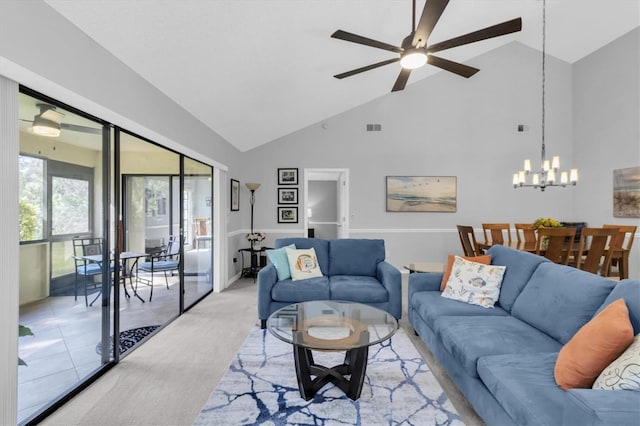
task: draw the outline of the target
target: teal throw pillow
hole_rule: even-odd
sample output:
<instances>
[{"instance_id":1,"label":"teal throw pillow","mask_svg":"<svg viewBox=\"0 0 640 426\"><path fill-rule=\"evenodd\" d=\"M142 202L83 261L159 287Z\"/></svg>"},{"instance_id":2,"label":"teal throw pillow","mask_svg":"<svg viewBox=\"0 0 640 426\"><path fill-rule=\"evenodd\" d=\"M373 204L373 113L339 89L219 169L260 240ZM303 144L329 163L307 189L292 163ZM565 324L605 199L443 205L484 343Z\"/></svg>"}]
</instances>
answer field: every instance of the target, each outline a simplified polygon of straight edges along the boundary
<instances>
[{"instance_id":1,"label":"teal throw pillow","mask_svg":"<svg viewBox=\"0 0 640 426\"><path fill-rule=\"evenodd\" d=\"M266 254L270 261L275 267L277 272L278 280L283 280L291 278L291 274L290 269L288 258L285 249L288 248L292 249L296 249L295 243L287 246L278 249L266 250Z\"/></svg>"}]
</instances>

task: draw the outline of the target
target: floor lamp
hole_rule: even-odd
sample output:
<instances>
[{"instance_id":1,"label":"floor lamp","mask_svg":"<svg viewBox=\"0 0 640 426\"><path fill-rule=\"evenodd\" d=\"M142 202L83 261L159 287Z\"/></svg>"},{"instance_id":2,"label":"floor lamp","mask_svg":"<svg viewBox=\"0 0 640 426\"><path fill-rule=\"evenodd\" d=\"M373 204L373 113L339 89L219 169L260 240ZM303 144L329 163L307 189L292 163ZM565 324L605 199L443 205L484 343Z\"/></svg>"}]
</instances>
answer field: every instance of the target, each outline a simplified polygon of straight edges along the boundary
<instances>
[{"instance_id":1,"label":"floor lamp","mask_svg":"<svg viewBox=\"0 0 640 426\"><path fill-rule=\"evenodd\" d=\"M251 214L251 234L253 234L254 226L253 228L254 220L254 213L255 195L255 191L262 185L259 183L245 183L246 187L250 190L251 194L250 196Z\"/></svg>"}]
</instances>

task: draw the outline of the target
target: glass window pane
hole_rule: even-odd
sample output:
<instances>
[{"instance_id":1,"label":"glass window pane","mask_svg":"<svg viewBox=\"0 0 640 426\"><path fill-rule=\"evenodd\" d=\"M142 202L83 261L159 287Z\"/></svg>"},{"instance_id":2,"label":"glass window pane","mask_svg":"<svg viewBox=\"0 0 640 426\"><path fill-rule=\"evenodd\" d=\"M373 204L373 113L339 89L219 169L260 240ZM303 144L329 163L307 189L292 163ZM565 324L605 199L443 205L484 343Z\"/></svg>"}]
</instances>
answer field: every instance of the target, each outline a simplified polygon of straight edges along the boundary
<instances>
[{"instance_id":1,"label":"glass window pane","mask_svg":"<svg viewBox=\"0 0 640 426\"><path fill-rule=\"evenodd\" d=\"M45 198L44 173L44 160L38 158L20 155L19 159L20 223L20 241L40 240L44 238L43 230Z\"/></svg>"},{"instance_id":2,"label":"glass window pane","mask_svg":"<svg viewBox=\"0 0 640 426\"><path fill-rule=\"evenodd\" d=\"M55 175L52 179L52 235L61 235L85 233L90 232L89 223L89 182L85 180L57 177Z\"/></svg>"}]
</instances>

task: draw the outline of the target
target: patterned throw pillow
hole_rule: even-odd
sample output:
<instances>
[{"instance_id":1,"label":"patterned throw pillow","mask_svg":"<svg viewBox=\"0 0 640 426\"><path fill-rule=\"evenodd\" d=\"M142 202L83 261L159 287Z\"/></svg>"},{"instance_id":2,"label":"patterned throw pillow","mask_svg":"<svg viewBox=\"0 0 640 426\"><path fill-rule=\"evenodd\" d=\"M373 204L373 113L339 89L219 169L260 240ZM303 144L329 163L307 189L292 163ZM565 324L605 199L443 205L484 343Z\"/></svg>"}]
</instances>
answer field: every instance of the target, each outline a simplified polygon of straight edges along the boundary
<instances>
[{"instance_id":1,"label":"patterned throw pillow","mask_svg":"<svg viewBox=\"0 0 640 426\"><path fill-rule=\"evenodd\" d=\"M266 250L266 254L270 261L275 266L277 274L278 280L283 280L291 278L290 268L286 251L284 250L287 248L295 249L296 247L294 243L289 245L278 249L272 249Z\"/></svg>"},{"instance_id":2,"label":"patterned throw pillow","mask_svg":"<svg viewBox=\"0 0 640 426\"><path fill-rule=\"evenodd\" d=\"M443 297L489 308L492 308L499 297L501 285L506 266L487 265L466 260L456 255L453 267L445 288L441 295Z\"/></svg>"},{"instance_id":3,"label":"patterned throw pillow","mask_svg":"<svg viewBox=\"0 0 640 426\"><path fill-rule=\"evenodd\" d=\"M289 263L292 281L296 281L316 277L322 277L323 275L318 263L316 253L314 248L306 249L294 249L286 248L286 251Z\"/></svg>"},{"instance_id":4,"label":"patterned throw pillow","mask_svg":"<svg viewBox=\"0 0 640 426\"><path fill-rule=\"evenodd\" d=\"M614 361L603 370L594 383L592 389L609 390L629 390L640 391L640 334L636 335L632 344Z\"/></svg>"}]
</instances>

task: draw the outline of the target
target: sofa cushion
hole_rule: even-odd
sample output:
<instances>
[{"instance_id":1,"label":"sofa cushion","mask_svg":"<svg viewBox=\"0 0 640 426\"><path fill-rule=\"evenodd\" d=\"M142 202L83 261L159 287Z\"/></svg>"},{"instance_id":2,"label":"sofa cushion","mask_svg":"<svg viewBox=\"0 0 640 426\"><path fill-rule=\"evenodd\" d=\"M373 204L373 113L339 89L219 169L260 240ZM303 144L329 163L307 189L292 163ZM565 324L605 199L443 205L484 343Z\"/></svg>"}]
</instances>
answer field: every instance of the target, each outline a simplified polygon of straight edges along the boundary
<instances>
[{"instance_id":1,"label":"sofa cushion","mask_svg":"<svg viewBox=\"0 0 640 426\"><path fill-rule=\"evenodd\" d=\"M323 276L322 272L320 269L314 248L304 249L299 249L285 248L290 269L291 279L295 281L303 280Z\"/></svg>"},{"instance_id":2,"label":"sofa cushion","mask_svg":"<svg viewBox=\"0 0 640 426\"><path fill-rule=\"evenodd\" d=\"M484 264L466 260L460 257L456 256L452 270L446 286L442 294L442 297L482 306L486 308L492 308L498 299L503 275L506 267L502 266Z\"/></svg>"},{"instance_id":3,"label":"sofa cushion","mask_svg":"<svg viewBox=\"0 0 640 426\"><path fill-rule=\"evenodd\" d=\"M433 329L433 322L438 318L444 316L508 316L508 313L498 306L493 309L487 309L478 305L472 305L441 297L440 291L424 291L415 293L409 303L422 319Z\"/></svg>"},{"instance_id":4,"label":"sofa cushion","mask_svg":"<svg viewBox=\"0 0 640 426\"><path fill-rule=\"evenodd\" d=\"M549 262L546 258L522 251L513 249L500 245L493 245L486 253L492 255L492 264L497 265L507 266L503 279L499 299L500 306L508 312L511 312L514 303L516 299L528 282L534 272L540 264Z\"/></svg>"},{"instance_id":5,"label":"sofa cushion","mask_svg":"<svg viewBox=\"0 0 640 426\"><path fill-rule=\"evenodd\" d=\"M640 390L640 334L635 336L633 343L615 360L603 370L593 384L592 389L615 390Z\"/></svg>"},{"instance_id":6,"label":"sofa cushion","mask_svg":"<svg viewBox=\"0 0 640 426\"><path fill-rule=\"evenodd\" d=\"M575 388L590 388L598 376L606 367L623 353L634 340L633 329L629 319L628 310L623 299L619 299L608 306L580 329L560 351L555 367L554 372L557 384L565 390Z\"/></svg>"},{"instance_id":7,"label":"sofa cushion","mask_svg":"<svg viewBox=\"0 0 640 426\"><path fill-rule=\"evenodd\" d=\"M295 237L297 238L286 238L276 239L275 244L275 248L281 248L288 245L293 244L299 249L305 249L314 248L315 250L319 265L323 275L327 275L329 270L329 240Z\"/></svg>"},{"instance_id":8,"label":"sofa cushion","mask_svg":"<svg viewBox=\"0 0 640 426\"><path fill-rule=\"evenodd\" d=\"M275 266L278 278L278 280L282 280L286 279L291 278L290 268L288 259L286 251L286 248L290 248L295 249L295 245L291 244L291 245L277 249L273 249L265 250L267 256L272 264Z\"/></svg>"},{"instance_id":9,"label":"sofa cushion","mask_svg":"<svg viewBox=\"0 0 640 426\"><path fill-rule=\"evenodd\" d=\"M634 335L640 333L640 281L636 280L625 279L616 284L612 291L607 297L603 303L598 309L594 315L598 314L600 312L611 303L618 299L623 298L629 311L629 317L634 329Z\"/></svg>"},{"instance_id":10,"label":"sofa cushion","mask_svg":"<svg viewBox=\"0 0 640 426\"><path fill-rule=\"evenodd\" d=\"M515 357L511 355L497 355L481 357L478 361L478 374L489 391L499 402L516 424L523 425L545 425L554 426L558 424L563 415L564 401L566 397L565 392L556 386L553 375L553 369L558 353L529 353L519 355Z\"/></svg>"},{"instance_id":11,"label":"sofa cushion","mask_svg":"<svg viewBox=\"0 0 640 426\"><path fill-rule=\"evenodd\" d=\"M385 253L384 240L380 239L337 239L329 241L329 270L328 275L332 276L337 275L350 275L375 277L377 270L377 264L385 259Z\"/></svg>"},{"instance_id":12,"label":"sofa cushion","mask_svg":"<svg viewBox=\"0 0 640 426\"><path fill-rule=\"evenodd\" d=\"M444 291L451 273L455 261L456 255L450 254L447 259L447 264L444 271L441 282L440 291ZM463 259L479 263L487 264L491 264L491 255L483 255L481 256L462 256Z\"/></svg>"},{"instance_id":13,"label":"sofa cushion","mask_svg":"<svg viewBox=\"0 0 640 426\"><path fill-rule=\"evenodd\" d=\"M378 303L387 302L389 298L388 292L376 278L365 276L356 276L338 275L330 277L330 295L332 300L339 300L352 301L364 303Z\"/></svg>"},{"instance_id":14,"label":"sofa cushion","mask_svg":"<svg viewBox=\"0 0 640 426\"><path fill-rule=\"evenodd\" d=\"M537 268L529 282L517 298L512 309L512 315L528 323L563 343L567 343L580 328L591 319L598 308L604 301L615 285L613 281L575 268L551 263L544 263Z\"/></svg>"},{"instance_id":15,"label":"sofa cushion","mask_svg":"<svg viewBox=\"0 0 640 426\"><path fill-rule=\"evenodd\" d=\"M271 295L272 300L279 302L287 302L292 303L315 300L330 300L329 281L328 277L323 276L294 282L290 279L279 281L272 286Z\"/></svg>"},{"instance_id":16,"label":"sofa cushion","mask_svg":"<svg viewBox=\"0 0 640 426\"><path fill-rule=\"evenodd\" d=\"M562 346L555 340L531 326L511 316L469 316L463 317L445 316L436 319L434 323L434 331L441 339L443 345L462 366L467 375L477 378L477 361L481 356L504 354L523 354L539 352L558 352Z\"/></svg>"}]
</instances>

